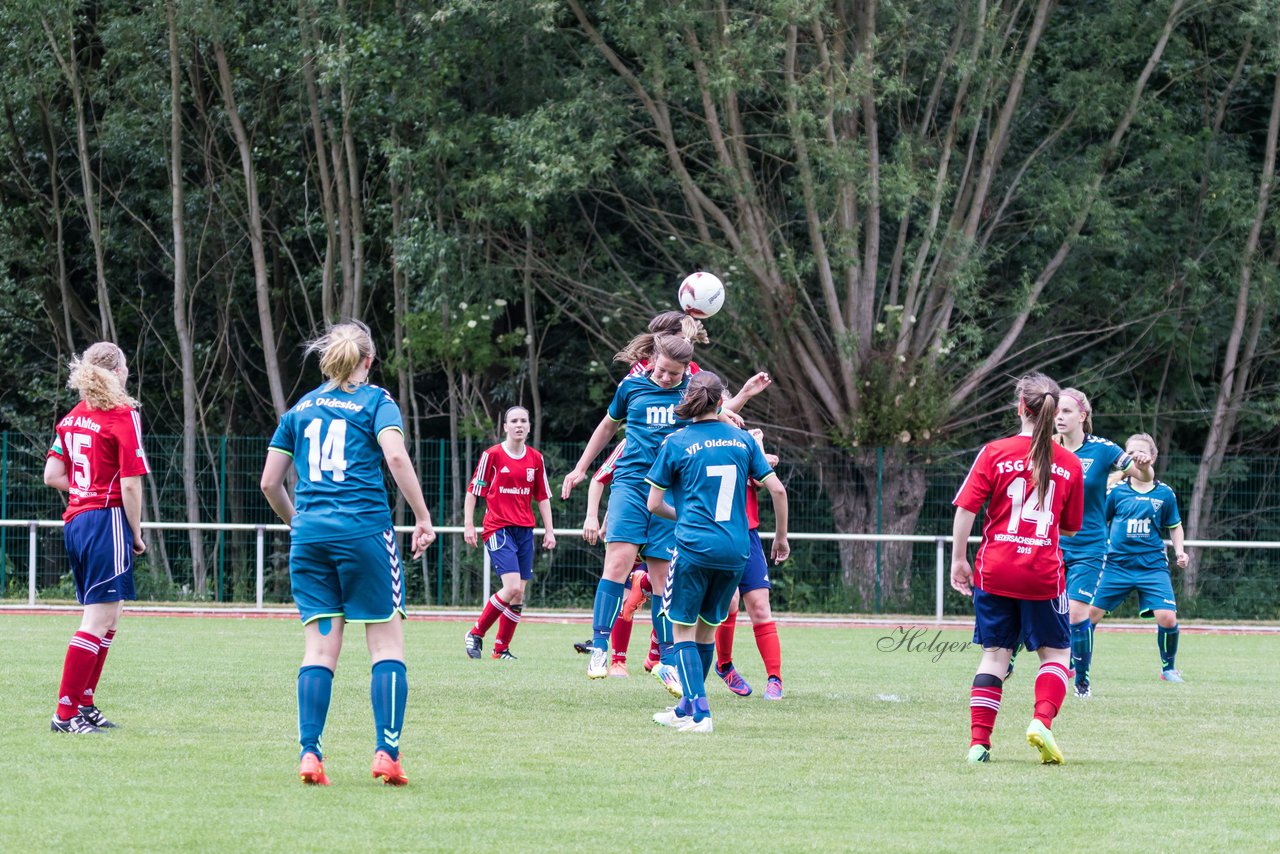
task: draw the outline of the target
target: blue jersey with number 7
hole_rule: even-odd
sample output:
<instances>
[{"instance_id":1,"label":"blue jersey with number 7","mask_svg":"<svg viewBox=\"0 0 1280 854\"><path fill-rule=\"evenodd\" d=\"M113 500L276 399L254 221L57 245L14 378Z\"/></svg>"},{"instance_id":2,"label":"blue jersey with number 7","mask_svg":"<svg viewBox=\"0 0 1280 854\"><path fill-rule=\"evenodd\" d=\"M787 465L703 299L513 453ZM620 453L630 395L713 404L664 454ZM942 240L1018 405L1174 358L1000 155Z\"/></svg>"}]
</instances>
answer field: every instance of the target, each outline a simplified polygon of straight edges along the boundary
<instances>
[{"instance_id":1,"label":"blue jersey with number 7","mask_svg":"<svg viewBox=\"0 0 1280 854\"><path fill-rule=\"evenodd\" d=\"M297 513L290 528L293 542L319 542L365 536L387 530L392 524L382 465L384 457L377 437L388 428L404 433L400 409L387 391L375 385L363 385L350 392L325 385L305 395L283 416L268 449L292 456L298 479L295 498Z\"/></svg>"},{"instance_id":2,"label":"blue jersey with number 7","mask_svg":"<svg viewBox=\"0 0 1280 854\"><path fill-rule=\"evenodd\" d=\"M646 479L649 484L669 493L678 516L676 530L678 558L703 567L737 569L746 561L749 553L748 524L746 514L746 491L750 477L761 481L774 474L755 440L743 430L719 421L702 421L692 423L668 436L662 444Z\"/></svg>"}]
</instances>

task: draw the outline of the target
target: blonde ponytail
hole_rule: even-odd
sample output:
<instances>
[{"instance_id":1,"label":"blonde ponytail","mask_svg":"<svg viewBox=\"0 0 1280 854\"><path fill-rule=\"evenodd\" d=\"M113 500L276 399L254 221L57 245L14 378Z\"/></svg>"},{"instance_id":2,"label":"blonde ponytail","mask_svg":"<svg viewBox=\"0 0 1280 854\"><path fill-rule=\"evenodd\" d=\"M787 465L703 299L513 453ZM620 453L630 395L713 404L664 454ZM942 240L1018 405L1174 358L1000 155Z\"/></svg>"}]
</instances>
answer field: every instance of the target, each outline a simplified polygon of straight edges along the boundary
<instances>
[{"instance_id":1,"label":"blonde ponytail","mask_svg":"<svg viewBox=\"0 0 1280 854\"><path fill-rule=\"evenodd\" d=\"M348 321L329 328L323 336L308 342L305 353L309 355L317 352L320 356L320 369L329 382L329 388L340 387L343 391L352 392L359 386L351 379L362 361L375 355L370 329L361 321Z\"/></svg>"},{"instance_id":2,"label":"blonde ponytail","mask_svg":"<svg viewBox=\"0 0 1280 854\"><path fill-rule=\"evenodd\" d=\"M105 411L124 406L137 409L141 404L126 393L117 371L126 365L124 352L112 342L98 342L87 348L81 355L73 357L69 364L67 387L78 392L81 399L91 408Z\"/></svg>"}]
</instances>

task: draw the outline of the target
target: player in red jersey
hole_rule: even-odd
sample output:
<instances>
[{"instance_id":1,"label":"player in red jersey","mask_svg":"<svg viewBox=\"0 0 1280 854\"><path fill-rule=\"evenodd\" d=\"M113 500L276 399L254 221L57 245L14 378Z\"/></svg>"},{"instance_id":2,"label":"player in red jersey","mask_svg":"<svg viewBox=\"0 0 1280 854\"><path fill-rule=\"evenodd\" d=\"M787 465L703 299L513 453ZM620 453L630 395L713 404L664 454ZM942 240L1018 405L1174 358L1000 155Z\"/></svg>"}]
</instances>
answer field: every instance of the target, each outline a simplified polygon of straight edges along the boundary
<instances>
[{"instance_id":1,"label":"player in red jersey","mask_svg":"<svg viewBox=\"0 0 1280 854\"><path fill-rule=\"evenodd\" d=\"M765 700L781 700L783 695L781 672L782 659L776 624L772 617L770 603L771 584L768 573L768 565L758 533L760 523L757 490L762 484L752 479L746 491L746 513L750 543L750 553L727 619L715 630L716 658L715 671L731 691L740 696L749 696L752 692L751 687L733 665L732 650L740 600L744 604L750 617L758 649L765 667L767 676ZM748 431L763 451L763 434L760 429ZM777 466L778 456L766 453L765 458L771 467Z\"/></svg>"},{"instance_id":2,"label":"player in red jersey","mask_svg":"<svg viewBox=\"0 0 1280 854\"><path fill-rule=\"evenodd\" d=\"M68 646L51 729L56 732L84 734L115 727L96 706L95 692L125 601L136 599L133 577L133 558L147 549L141 537L142 477L151 472L143 449L137 402L124 391L129 374L124 352L112 342L98 342L72 361L67 385L79 393L81 400L57 425L55 439L46 459L44 483L68 494L68 504L63 516L66 548L76 586L78 602L84 606L81 624Z\"/></svg>"},{"instance_id":3,"label":"player in red jersey","mask_svg":"<svg viewBox=\"0 0 1280 854\"><path fill-rule=\"evenodd\" d=\"M971 740L969 762L987 762L990 755L990 736L1000 705L1003 683L1014 645L1022 638L1028 650L1038 651L1041 664L1034 686L1034 717L1026 733L1028 742L1038 749L1043 764L1059 764L1064 761L1050 728L1066 694L1070 651L1064 568L1058 535L1073 536L1083 525L1083 471L1077 456L1052 440L1060 390L1052 379L1035 372L1017 381L1017 410L1023 426L1019 435L990 442L981 449L955 499L951 587L973 598L975 614L974 641L984 649L971 690ZM985 503L987 507L981 542L973 566L968 561L967 541L977 514Z\"/></svg>"},{"instance_id":4,"label":"player in red jersey","mask_svg":"<svg viewBox=\"0 0 1280 854\"><path fill-rule=\"evenodd\" d=\"M483 636L496 620L499 624L492 655L493 659L516 659L508 647L521 617L525 588L532 575L534 550L533 537L534 520L530 501L536 503L545 531L542 542L543 549L555 548L549 487L542 455L526 443L530 425L528 410L519 405L508 408L504 418L505 440L482 453L464 503L464 541L473 548L483 539L493 567L503 586L490 597L477 621L465 635L466 653L472 659L481 657ZM486 504L482 534L478 536L473 522L477 496L484 496Z\"/></svg>"}]
</instances>

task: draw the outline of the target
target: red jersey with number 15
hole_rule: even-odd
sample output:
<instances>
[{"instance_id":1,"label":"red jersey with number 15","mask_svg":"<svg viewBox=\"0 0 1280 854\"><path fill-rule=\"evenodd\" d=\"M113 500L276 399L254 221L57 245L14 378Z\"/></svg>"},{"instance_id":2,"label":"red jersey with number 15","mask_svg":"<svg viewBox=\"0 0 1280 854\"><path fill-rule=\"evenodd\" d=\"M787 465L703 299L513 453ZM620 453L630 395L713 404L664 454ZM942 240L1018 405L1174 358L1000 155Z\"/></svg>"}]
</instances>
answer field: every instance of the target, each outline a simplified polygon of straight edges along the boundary
<instances>
[{"instance_id":1,"label":"red jersey with number 15","mask_svg":"<svg viewBox=\"0 0 1280 854\"><path fill-rule=\"evenodd\" d=\"M68 505L62 517L66 522L85 510L122 507L121 478L146 475L151 472L142 445L140 420L137 412L128 406L120 406L110 410L93 409L82 400L57 424L55 438L47 456L61 458L66 469L70 484Z\"/></svg>"},{"instance_id":2,"label":"red jersey with number 15","mask_svg":"<svg viewBox=\"0 0 1280 854\"><path fill-rule=\"evenodd\" d=\"M539 452L526 445L522 457L513 457L508 454L503 444L499 443L486 450L480 457L470 487L471 493L485 498L486 504L482 535L486 541L496 531L507 526L534 528L532 503L548 499L550 495L543 458Z\"/></svg>"},{"instance_id":3,"label":"red jersey with number 15","mask_svg":"<svg viewBox=\"0 0 1280 854\"><path fill-rule=\"evenodd\" d=\"M974 586L989 593L1025 600L1044 600L1060 596L1065 590L1064 566L1059 547L1059 530L1079 531L1083 520L1083 477L1081 465L1076 455L1054 442L1052 474L1047 497L1040 501L1030 469L1031 437L1023 435L993 441L981 449L952 504L976 514L987 503L981 543L974 561Z\"/></svg>"}]
</instances>

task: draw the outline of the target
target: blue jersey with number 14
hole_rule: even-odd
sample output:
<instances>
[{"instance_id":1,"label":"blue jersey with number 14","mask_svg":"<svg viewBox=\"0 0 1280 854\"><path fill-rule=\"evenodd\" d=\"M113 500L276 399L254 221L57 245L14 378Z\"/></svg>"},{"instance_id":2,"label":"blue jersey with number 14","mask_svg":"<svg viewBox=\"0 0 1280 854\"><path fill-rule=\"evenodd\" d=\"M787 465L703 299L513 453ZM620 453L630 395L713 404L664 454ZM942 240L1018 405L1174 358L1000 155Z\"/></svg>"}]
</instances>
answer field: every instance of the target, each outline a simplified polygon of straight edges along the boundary
<instances>
[{"instance_id":1,"label":"blue jersey with number 14","mask_svg":"<svg viewBox=\"0 0 1280 854\"><path fill-rule=\"evenodd\" d=\"M679 558L707 568L737 568L745 563L750 549L746 514L745 495L750 477L760 481L774 474L755 440L743 430L719 421L698 421L672 433L662 444L646 479L651 485L670 493L677 513L676 537Z\"/></svg>"},{"instance_id":2,"label":"blue jersey with number 14","mask_svg":"<svg viewBox=\"0 0 1280 854\"><path fill-rule=\"evenodd\" d=\"M295 500L297 513L290 528L293 542L320 542L337 539L352 539L383 531L393 526L382 467L383 454L377 438L385 429L404 430L400 409L387 391L374 385L363 385L350 392L325 385L305 395L283 416L269 446L271 450L291 455L298 477Z\"/></svg>"}]
</instances>

